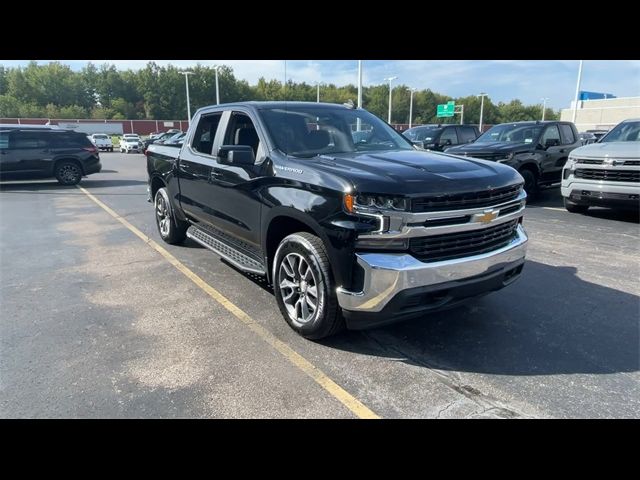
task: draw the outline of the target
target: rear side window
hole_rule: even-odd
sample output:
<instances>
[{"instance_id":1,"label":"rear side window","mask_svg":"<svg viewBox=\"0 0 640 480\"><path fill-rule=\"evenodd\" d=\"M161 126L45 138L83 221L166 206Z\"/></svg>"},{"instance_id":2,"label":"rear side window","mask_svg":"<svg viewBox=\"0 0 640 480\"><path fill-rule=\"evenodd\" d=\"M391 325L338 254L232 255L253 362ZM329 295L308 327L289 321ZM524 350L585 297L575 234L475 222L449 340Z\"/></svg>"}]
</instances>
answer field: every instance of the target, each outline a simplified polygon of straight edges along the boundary
<instances>
[{"instance_id":1,"label":"rear side window","mask_svg":"<svg viewBox=\"0 0 640 480\"><path fill-rule=\"evenodd\" d=\"M89 139L85 135L71 132L67 133L66 132L56 133L58 132L49 134L49 139L53 148L76 148L93 147L93 145Z\"/></svg>"},{"instance_id":2,"label":"rear side window","mask_svg":"<svg viewBox=\"0 0 640 480\"><path fill-rule=\"evenodd\" d=\"M562 138L562 143L565 144L570 144L575 143L576 140L574 135L573 130L570 125L565 124L561 124L559 125Z\"/></svg>"},{"instance_id":3,"label":"rear side window","mask_svg":"<svg viewBox=\"0 0 640 480\"><path fill-rule=\"evenodd\" d=\"M17 132L12 135L11 142L11 149L32 149L45 148L47 147L46 134L39 132Z\"/></svg>"},{"instance_id":4,"label":"rear side window","mask_svg":"<svg viewBox=\"0 0 640 480\"><path fill-rule=\"evenodd\" d=\"M221 112L211 114L202 116L199 122L192 140L191 146L195 151L209 155L211 155L214 140L222 114Z\"/></svg>"},{"instance_id":5,"label":"rear side window","mask_svg":"<svg viewBox=\"0 0 640 480\"><path fill-rule=\"evenodd\" d=\"M458 140L456 134L455 128L445 128L441 136L439 141L440 145L445 145L449 144L448 142L449 140L451 145L454 145L458 144Z\"/></svg>"},{"instance_id":6,"label":"rear side window","mask_svg":"<svg viewBox=\"0 0 640 480\"><path fill-rule=\"evenodd\" d=\"M476 138L476 134L474 128L470 127L456 127L458 128L458 132L460 139L460 143L468 143L474 141Z\"/></svg>"}]
</instances>

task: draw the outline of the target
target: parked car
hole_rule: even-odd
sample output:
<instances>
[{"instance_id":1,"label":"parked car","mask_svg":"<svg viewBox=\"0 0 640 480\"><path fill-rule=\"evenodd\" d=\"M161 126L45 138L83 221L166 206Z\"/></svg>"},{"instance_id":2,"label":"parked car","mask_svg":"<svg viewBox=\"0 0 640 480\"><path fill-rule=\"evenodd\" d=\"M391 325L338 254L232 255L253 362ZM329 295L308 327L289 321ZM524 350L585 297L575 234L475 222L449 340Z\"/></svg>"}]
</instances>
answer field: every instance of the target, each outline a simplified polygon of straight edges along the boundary
<instances>
[{"instance_id":1,"label":"parked car","mask_svg":"<svg viewBox=\"0 0 640 480\"><path fill-rule=\"evenodd\" d=\"M135 134L126 134L121 137L120 143L120 153L128 153L133 152L140 153L143 149L143 144L139 136Z\"/></svg>"},{"instance_id":2,"label":"parked car","mask_svg":"<svg viewBox=\"0 0 640 480\"><path fill-rule=\"evenodd\" d=\"M525 190L530 197L534 196L539 187L546 187L559 185L562 179L562 169L571 151L582 146L574 123L561 121L526 121L495 125L479 137L473 143L445 149L446 153L471 157L499 162L515 168L525 179Z\"/></svg>"},{"instance_id":3,"label":"parked car","mask_svg":"<svg viewBox=\"0 0 640 480\"><path fill-rule=\"evenodd\" d=\"M617 208L638 208L640 204L640 119L624 120L601 138L599 142L581 147L572 151L564 168L561 190L566 210L576 213L584 213L592 206L601 206Z\"/></svg>"},{"instance_id":4,"label":"parked car","mask_svg":"<svg viewBox=\"0 0 640 480\"><path fill-rule=\"evenodd\" d=\"M80 182L81 177L95 173L100 172L101 166L98 149L83 133L76 132L43 126L35 127L29 127L9 125L0 125L0 176L3 180L12 179L55 178L63 185L74 185Z\"/></svg>"},{"instance_id":5,"label":"parked car","mask_svg":"<svg viewBox=\"0 0 640 480\"><path fill-rule=\"evenodd\" d=\"M163 133L153 138L150 137L143 142L143 150L145 153L149 145L155 143L164 141L172 137L177 134L182 132L179 130L172 129L172 130Z\"/></svg>"},{"instance_id":6,"label":"parked car","mask_svg":"<svg viewBox=\"0 0 640 480\"><path fill-rule=\"evenodd\" d=\"M113 152L113 144L110 136L103 134L91 134L90 138L92 142L99 150L103 150Z\"/></svg>"},{"instance_id":7,"label":"parked car","mask_svg":"<svg viewBox=\"0 0 640 480\"><path fill-rule=\"evenodd\" d=\"M345 325L350 328L368 328L423 315L505 287L517 279L523 269L527 237L522 225L526 197L521 176L513 168L495 163L416 149L408 140L379 118L364 110L341 105L310 102L245 102L201 108L194 114L182 148L152 143L147 152L148 187L159 235L166 243L177 244L189 237L243 271L262 276L273 286L276 302L290 327L306 338L316 339L335 334ZM356 124L369 134L354 143L352 129Z\"/></svg>"},{"instance_id":8,"label":"parked car","mask_svg":"<svg viewBox=\"0 0 640 480\"><path fill-rule=\"evenodd\" d=\"M598 139L593 133L585 132L583 132L578 134L579 139L580 138L582 145L588 145L586 144L596 143Z\"/></svg>"},{"instance_id":9,"label":"parked car","mask_svg":"<svg viewBox=\"0 0 640 480\"><path fill-rule=\"evenodd\" d=\"M590 129L592 130L587 130L586 133L589 133L595 136L596 140L596 142L600 140L603 136L607 134L609 130L599 129Z\"/></svg>"},{"instance_id":10,"label":"parked car","mask_svg":"<svg viewBox=\"0 0 640 480\"><path fill-rule=\"evenodd\" d=\"M442 151L446 148L462 144L466 144L472 142L479 137L480 133L477 127L469 125L458 125L448 124L446 125L424 125L411 128L403 132L403 135L409 139L413 144L425 149L430 150Z\"/></svg>"}]
</instances>

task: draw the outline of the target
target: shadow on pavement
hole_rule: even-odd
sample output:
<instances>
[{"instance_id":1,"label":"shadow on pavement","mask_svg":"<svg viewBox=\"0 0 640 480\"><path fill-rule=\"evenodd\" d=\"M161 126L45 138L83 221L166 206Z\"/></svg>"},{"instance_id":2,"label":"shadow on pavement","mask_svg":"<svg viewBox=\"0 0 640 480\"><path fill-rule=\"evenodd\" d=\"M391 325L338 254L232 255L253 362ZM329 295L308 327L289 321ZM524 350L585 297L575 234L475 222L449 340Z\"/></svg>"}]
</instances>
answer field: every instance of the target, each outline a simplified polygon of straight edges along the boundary
<instances>
[{"instance_id":1,"label":"shadow on pavement","mask_svg":"<svg viewBox=\"0 0 640 480\"><path fill-rule=\"evenodd\" d=\"M4 181L0 183L0 192L13 193L59 194L84 194L73 186L60 185L57 181L53 181L13 182ZM80 182L79 186L87 188L103 188L129 186L147 185L146 181L139 180L123 179L101 180L85 179ZM146 191L141 193L100 192L100 195L146 195Z\"/></svg>"},{"instance_id":2,"label":"shadow on pavement","mask_svg":"<svg viewBox=\"0 0 640 480\"><path fill-rule=\"evenodd\" d=\"M383 328L366 331L349 331L321 342L327 346L363 354L395 358L412 365L455 371L502 375L602 374L639 371L640 367L638 318L640 305L638 296L582 280L574 267L559 267L528 261L521 279L511 286L458 308Z\"/></svg>"}]
</instances>

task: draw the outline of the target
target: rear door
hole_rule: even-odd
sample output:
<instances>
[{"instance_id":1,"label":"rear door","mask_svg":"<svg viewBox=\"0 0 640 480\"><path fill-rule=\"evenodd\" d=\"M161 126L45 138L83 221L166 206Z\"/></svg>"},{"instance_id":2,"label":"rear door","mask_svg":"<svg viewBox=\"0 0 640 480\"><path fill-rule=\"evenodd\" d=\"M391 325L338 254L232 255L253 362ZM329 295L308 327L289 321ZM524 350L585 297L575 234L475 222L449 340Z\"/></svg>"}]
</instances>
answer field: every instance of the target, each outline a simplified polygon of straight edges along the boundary
<instances>
[{"instance_id":1,"label":"rear door","mask_svg":"<svg viewBox=\"0 0 640 480\"><path fill-rule=\"evenodd\" d=\"M211 184L212 168L217 165L216 158L212 155L213 145L220 142L219 138L224 132L219 132L219 128L223 115L222 111L201 114L193 120L197 123L193 134L187 141L181 150L178 163L179 193L179 198L182 209L190 218L198 222L211 223L216 223L216 218L219 214L214 207Z\"/></svg>"},{"instance_id":2,"label":"rear door","mask_svg":"<svg viewBox=\"0 0 640 480\"><path fill-rule=\"evenodd\" d=\"M13 131L8 134L8 152L4 156L6 160L3 169L6 173L35 174L49 174L50 172L47 166L51 163L52 155L48 147L47 136L48 132L33 130L35 131Z\"/></svg>"}]
</instances>

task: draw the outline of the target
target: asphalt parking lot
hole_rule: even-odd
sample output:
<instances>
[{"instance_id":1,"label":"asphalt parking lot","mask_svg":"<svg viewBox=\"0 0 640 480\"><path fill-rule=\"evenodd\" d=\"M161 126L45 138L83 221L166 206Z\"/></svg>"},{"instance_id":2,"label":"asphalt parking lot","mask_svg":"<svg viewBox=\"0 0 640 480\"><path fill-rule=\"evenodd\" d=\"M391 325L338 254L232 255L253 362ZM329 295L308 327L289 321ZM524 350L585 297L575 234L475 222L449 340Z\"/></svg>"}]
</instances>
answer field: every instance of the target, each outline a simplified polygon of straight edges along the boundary
<instances>
[{"instance_id":1,"label":"asphalt parking lot","mask_svg":"<svg viewBox=\"0 0 640 480\"><path fill-rule=\"evenodd\" d=\"M190 240L180 247L163 244L156 230L152 206L146 200L145 156L102 152L103 172L83 179L81 186L112 211L112 215L77 187L61 187L54 181L3 182L0 186L0 304L0 417L182 417L355 418L360 410L348 402L352 399L383 418L527 418L640 417L640 281L640 232L638 215L593 208L586 216L565 212L558 190L548 191L526 209L525 226L530 237L528 260L519 282L458 309L372 331L348 332L323 342L311 342L298 337L283 320L270 291L258 279L242 274ZM113 216L117 215L164 248L182 265L226 298L231 305L218 301Z\"/></svg>"}]
</instances>

